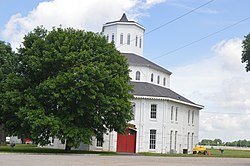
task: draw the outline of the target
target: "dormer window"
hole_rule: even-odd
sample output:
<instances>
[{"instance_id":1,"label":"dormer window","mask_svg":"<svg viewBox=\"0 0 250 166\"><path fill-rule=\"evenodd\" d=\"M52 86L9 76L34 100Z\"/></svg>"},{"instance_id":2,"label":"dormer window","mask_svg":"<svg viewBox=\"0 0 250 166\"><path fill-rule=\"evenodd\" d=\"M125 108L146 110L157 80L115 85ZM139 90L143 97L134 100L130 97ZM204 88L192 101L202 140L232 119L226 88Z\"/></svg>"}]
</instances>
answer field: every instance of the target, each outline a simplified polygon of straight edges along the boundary
<instances>
[{"instance_id":1,"label":"dormer window","mask_svg":"<svg viewBox=\"0 0 250 166\"><path fill-rule=\"evenodd\" d=\"M130 33L128 33L127 36L127 44L130 45L130 40L131 36L130 38Z\"/></svg>"},{"instance_id":2,"label":"dormer window","mask_svg":"<svg viewBox=\"0 0 250 166\"><path fill-rule=\"evenodd\" d=\"M163 83L164 87L166 84L166 78L164 76Z\"/></svg>"},{"instance_id":3,"label":"dormer window","mask_svg":"<svg viewBox=\"0 0 250 166\"><path fill-rule=\"evenodd\" d=\"M136 80L140 80L140 72L138 70L136 73Z\"/></svg>"},{"instance_id":4,"label":"dormer window","mask_svg":"<svg viewBox=\"0 0 250 166\"><path fill-rule=\"evenodd\" d=\"M153 82L153 78L154 76L152 72L151 77L151 82Z\"/></svg>"},{"instance_id":5,"label":"dormer window","mask_svg":"<svg viewBox=\"0 0 250 166\"><path fill-rule=\"evenodd\" d=\"M157 84L161 83L160 82L160 76L158 74L157 80Z\"/></svg>"},{"instance_id":6,"label":"dormer window","mask_svg":"<svg viewBox=\"0 0 250 166\"><path fill-rule=\"evenodd\" d=\"M123 44L123 33L121 33L120 36L120 44Z\"/></svg>"},{"instance_id":7,"label":"dormer window","mask_svg":"<svg viewBox=\"0 0 250 166\"><path fill-rule=\"evenodd\" d=\"M114 42L114 33L112 33L112 40L110 41Z\"/></svg>"},{"instance_id":8,"label":"dormer window","mask_svg":"<svg viewBox=\"0 0 250 166\"><path fill-rule=\"evenodd\" d=\"M138 36L136 36L135 45L137 48L138 40Z\"/></svg>"}]
</instances>

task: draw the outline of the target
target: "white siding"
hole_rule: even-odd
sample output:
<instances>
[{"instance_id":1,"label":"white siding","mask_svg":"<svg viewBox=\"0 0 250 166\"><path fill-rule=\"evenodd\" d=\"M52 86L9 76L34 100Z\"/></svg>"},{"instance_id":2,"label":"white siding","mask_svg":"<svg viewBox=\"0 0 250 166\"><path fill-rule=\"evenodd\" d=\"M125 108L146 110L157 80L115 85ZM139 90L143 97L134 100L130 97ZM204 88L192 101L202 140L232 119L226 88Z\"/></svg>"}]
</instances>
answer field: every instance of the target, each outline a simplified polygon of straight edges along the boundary
<instances>
[{"instance_id":1,"label":"white siding","mask_svg":"<svg viewBox=\"0 0 250 166\"><path fill-rule=\"evenodd\" d=\"M146 82L154 84L160 86L164 87L169 88L170 88L170 75L160 71L153 69L149 67L137 66L131 66L129 67L131 71L130 74L131 81L138 82ZM136 72L139 71L140 73L140 80L136 80ZM151 76L152 72L154 75L154 79L152 83L151 81ZM157 81L157 78L158 74L160 77L160 82L158 85ZM166 78L166 85L164 86L163 81L164 78Z\"/></svg>"},{"instance_id":2,"label":"white siding","mask_svg":"<svg viewBox=\"0 0 250 166\"><path fill-rule=\"evenodd\" d=\"M136 24L134 23L115 23L117 24L113 24L105 26L104 25L103 34L105 36L109 35L109 42L111 42L111 37L113 32L115 36L114 41L115 44L117 49L123 53L133 53L137 55L143 56L144 34L144 29L143 29ZM123 35L123 44L120 44L120 36L121 32ZM130 43L128 46L127 41L127 34L130 34ZM135 43L136 36L138 37L138 40L137 47ZM139 43L140 41L140 37L142 42L140 47Z\"/></svg>"}]
</instances>

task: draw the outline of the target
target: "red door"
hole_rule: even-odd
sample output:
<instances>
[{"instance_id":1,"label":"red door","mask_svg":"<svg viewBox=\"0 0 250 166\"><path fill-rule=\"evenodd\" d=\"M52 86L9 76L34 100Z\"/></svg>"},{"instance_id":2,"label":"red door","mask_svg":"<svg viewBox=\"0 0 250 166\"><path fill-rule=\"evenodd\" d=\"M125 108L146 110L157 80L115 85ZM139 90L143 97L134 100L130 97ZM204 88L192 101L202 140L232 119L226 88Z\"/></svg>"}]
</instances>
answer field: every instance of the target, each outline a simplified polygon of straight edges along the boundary
<instances>
[{"instance_id":1,"label":"red door","mask_svg":"<svg viewBox=\"0 0 250 166\"><path fill-rule=\"evenodd\" d=\"M131 129L127 129L125 132L125 135L124 135L120 133L118 133L117 138L117 152L124 152L131 153L135 153L136 147L136 131Z\"/></svg>"}]
</instances>

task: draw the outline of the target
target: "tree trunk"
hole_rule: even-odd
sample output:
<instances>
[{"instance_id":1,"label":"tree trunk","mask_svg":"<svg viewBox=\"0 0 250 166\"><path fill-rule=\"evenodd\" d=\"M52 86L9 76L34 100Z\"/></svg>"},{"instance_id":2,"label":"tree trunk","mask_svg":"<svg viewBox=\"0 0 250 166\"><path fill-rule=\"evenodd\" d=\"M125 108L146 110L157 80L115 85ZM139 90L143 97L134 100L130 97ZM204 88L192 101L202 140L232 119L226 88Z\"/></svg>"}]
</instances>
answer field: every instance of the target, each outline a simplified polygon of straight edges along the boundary
<instances>
[{"instance_id":1,"label":"tree trunk","mask_svg":"<svg viewBox=\"0 0 250 166\"><path fill-rule=\"evenodd\" d=\"M4 126L2 123L0 126L0 145L6 145L6 134L4 130Z\"/></svg>"},{"instance_id":2,"label":"tree trunk","mask_svg":"<svg viewBox=\"0 0 250 166\"><path fill-rule=\"evenodd\" d=\"M23 137L21 139L22 144L26 144L26 139L27 138Z\"/></svg>"},{"instance_id":3,"label":"tree trunk","mask_svg":"<svg viewBox=\"0 0 250 166\"><path fill-rule=\"evenodd\" d=\"M70 147L70 143L67 139L66 142L65 151L70 151L72 147L71 145Z\"/></svg>"}]
</instances>

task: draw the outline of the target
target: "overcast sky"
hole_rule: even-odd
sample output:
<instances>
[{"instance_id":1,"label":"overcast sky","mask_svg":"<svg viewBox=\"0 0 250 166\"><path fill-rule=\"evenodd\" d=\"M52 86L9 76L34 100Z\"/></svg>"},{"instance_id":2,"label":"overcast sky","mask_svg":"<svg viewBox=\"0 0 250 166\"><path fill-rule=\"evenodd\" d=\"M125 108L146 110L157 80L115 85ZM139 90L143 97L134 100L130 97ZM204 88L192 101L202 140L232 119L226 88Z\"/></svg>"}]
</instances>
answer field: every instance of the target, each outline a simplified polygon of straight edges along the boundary
<instances>
[{"instance_id":1,"label":"overcast sky","mask_svg":"<svg viewBox=\"0 0 250 166\"><path fill-rule=\"evenodd\" d=\"M200 139L208 138L210 139L219 138L225 141L231 141L241 139L250 139L250 73L245 72L245 65L241 63L241 53L242 49L241 44L244 36L250 33L250 12L249 8L250 4L249 0L164 0L4 0L0 0L0 39L11 43L12 47L15 48L19 46L23 36L37 26L42 25L51 30L52 26L72 27L97 32L101 32L102 26L105 22L121 19L120 18L124 11L130 20L136 20L146 28L144 51L144 57L156 63L173 72L171 79L171 89L197 103L206 106L201 112L200 121ZM204 6L193 12L190 11L204 4Z\"/></svg>"}]
</instances>

